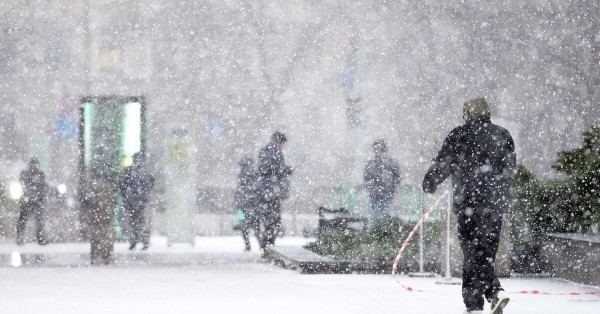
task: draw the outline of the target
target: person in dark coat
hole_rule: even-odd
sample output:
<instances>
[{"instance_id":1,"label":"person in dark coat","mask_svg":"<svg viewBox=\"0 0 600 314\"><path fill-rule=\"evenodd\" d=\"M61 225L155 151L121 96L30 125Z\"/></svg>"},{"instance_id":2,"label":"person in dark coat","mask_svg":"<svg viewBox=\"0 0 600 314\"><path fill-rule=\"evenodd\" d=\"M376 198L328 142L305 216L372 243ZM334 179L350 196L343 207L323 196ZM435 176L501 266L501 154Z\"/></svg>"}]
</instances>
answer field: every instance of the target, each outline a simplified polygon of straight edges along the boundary
<instances>
[{"instance_id":1,"label":"person in dark coat","mask_svg":"<svg viewBox=\"0 0 600 314\"><path fill-rule=\"evenodd\" d=\"M258 163L259 187L259 199L260 223L262 226L260 241L262 250L268 245L273 245L281 226L281 201L289 196L289 177L292 173L292 168L286 165L282 150L287 141L286 136L280 132L274 132L268 145L259 152Z\"/></svg>"},{"instance_id":2,"label":"person in dark coat","mask_svg":"<svg viewBox=\"0 0 600 314\"><path fill-rule=\"evenodd\" d=\"M125 169L120 180L119 189L123 197L125 214L129 216L131 225L130 250L135 249L137 243L141 242L143 245L142 251L148 249L149 245L150 236L146 229L145 220L145 208L147 204L149 194L155 182L154 176L150 173L146 167L142 156L137 152L133 157L133 164Z\"/></svg>"},{"instance_id":3,"label":"person in dark coat","mask_svg":"<svg viewBox=\"0 0 600 314\"><path fill-rule=\"evenodd\" d=\"M260 243L257 212L258 202L257 186L258 182L258 176L254 166L254 160L249 157L244 157L239 161L240 171L238 175L238 185L235 192L235 207L243 212L244 218L241 225L241 230L246 252L251 250L249 235L251 231L254 231Z\"/></svg>"},{"instance_id":4,"label":"person in dark coat","mask_svg":"<svg viewBox=\"0 0 600 314\"><path fill-rule=\"evenodd\" d=\"M110 179L110 170L108 166L100 161L95 161L89 181L89 188L87 192L89 211L89 236L91 244L91 250L90 257L92 265L110 264L114 262L114 249L113 212L116 201L117 191L116 185Z\"/></svg>"},{"instance_id":5,"label":"person in dark coat","mask_svg":"<svg viewBox=\"0 0 600 314\"><path fill-rule=\"evenodd\" d=\"M510 189L516 159L514 143L510 133L505 129L491 122L489 106L484 98L477 98L465 102L463 112L466 123L452 130L445 140L441 149L424 178L423 189L426 193L434 193L438 185L444 181L448 176L452 176L453 194L453 210L458 219L458 236L464 257L462 271L462 294L467 313L480 313L484 306L484 296L492 305L492 313L501 313L509 298L503 290L494 270L494 264L499 244L502 221L502 215L509 210L511 200Z\"/></svg>"},{"instance_id":6,"label":"person in dark coat","mask_svg":"<svg viewBox=\"0 0 600 314\"><path fill-rule=\"evenodd\" d=\"M378 220L386 219L390 217L390 212L393 202L393 198L399 184L401 176L399 163L394 159L388 156L387 151L387 145L383 139L374 142L372 146L374 155L373 159L368 161L364 170L364 183L370 197L371 209L371 218L369 222L371 226Z\"/></svg>"},{"instance_id":7,"label":"person in dark coat","mask_svg":"<svg viewBox=\"0 0 600 314\"><path fill-rule=\"evenodd\" d=\"M29 216L33 215L36 222L36 240L41 245L48 244L44 232L43 204L45 203L48 191L48 187L46 181L44 172L40 168L39 160L34 156L30 161L28 169L21 172L20 177L20 181L23 187L24 193L20 201L20 210L17 225L17 244L21 246L24 242L26 223Z\"/></svg>"}]
</instances>

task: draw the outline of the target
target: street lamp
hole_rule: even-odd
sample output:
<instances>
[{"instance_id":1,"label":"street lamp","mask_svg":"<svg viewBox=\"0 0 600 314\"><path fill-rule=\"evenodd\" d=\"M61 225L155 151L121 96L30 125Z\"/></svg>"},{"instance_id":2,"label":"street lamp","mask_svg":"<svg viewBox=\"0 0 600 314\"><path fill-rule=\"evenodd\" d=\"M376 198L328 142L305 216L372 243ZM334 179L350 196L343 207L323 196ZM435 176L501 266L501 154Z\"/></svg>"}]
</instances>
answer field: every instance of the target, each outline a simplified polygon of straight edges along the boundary
<instances>
[{"instance_id":1,"label":"street lamp","mask_svg":"<svg viewBox=\"0 0 600 314\"><path fill-rule=\"evenodd\" d=\"M356 71L355 67L351 65L347 65L342 71L341 76L341 82L346 98L346 113L347 123L349 127L354 128L359 126L361 122L360 117L361 110L360 103L362 100L356 88Z\"/></svg>"},{"instance_id":2,"label":"street lamp","mask_svg":"<svg viewBox=\"0 0 600 314\"><path fill-rule=\"evenodd\" d=\"M24 192L23 191L23 187L21 183L17 181L14 181L9 184L9 197L14 200L18 200L19 199L23 196Z\"/></svg>"}]
</instances>

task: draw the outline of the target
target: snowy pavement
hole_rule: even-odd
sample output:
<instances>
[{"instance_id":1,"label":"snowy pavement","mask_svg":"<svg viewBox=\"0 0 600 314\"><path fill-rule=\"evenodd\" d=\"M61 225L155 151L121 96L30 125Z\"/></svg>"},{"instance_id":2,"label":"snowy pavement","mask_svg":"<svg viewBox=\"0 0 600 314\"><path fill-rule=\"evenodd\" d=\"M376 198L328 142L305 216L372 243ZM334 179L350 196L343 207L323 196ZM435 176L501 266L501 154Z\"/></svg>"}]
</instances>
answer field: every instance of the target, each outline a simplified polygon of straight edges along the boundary
<instances>
[{"instance_id":1,"label":"snowy pavement","mask_svg":"<svg viewBox=\"0 0 600 314\"><path fill-rule=\"evenodd\" d=\"M176 244L168 248L163 238L153 238L153 245L147 253L129 253L124 243L116 245L117 264L112 266L89 267L81 256L80 266L73 266L73 257L86 255L90 247L85 244L53 244L43 247L31 244L20 247L8 243L0 244L0 255L5 259L0 268L0 313L263 313L462 313L463 307L460 295L460 286L438 285L435 278L421 278L397 277L403 284L425 292L410 292L405 290L389 275L308 275L280 268L262 261L257 251L243 252L241 237L203 237L197 239L194 247L188 244ZM600 288L580 285L556 279L540 278L508 278L500 280L512 298L504 313L598 313L600 306L600 295L568 295L573 292L600 292ZM54 265L13 267L7 263L17 250L21 254L54 254ZM307 239L286 237L280 240L280 244L303 244ZM548 294L523 294L519 292L533 290ZM58 263L63 255L64 266Z\"/></svg>"}]
</instances>

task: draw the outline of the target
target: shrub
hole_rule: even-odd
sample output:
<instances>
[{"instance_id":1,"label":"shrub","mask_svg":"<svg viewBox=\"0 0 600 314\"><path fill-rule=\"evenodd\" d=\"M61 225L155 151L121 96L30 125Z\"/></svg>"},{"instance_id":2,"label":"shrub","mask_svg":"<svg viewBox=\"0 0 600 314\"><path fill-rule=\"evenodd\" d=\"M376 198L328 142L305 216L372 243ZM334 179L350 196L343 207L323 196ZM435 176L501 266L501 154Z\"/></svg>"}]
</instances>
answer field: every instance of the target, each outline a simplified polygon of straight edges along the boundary
<instances>
[{"instance_id":1,"label":"shrub","mask_svg":"<svg viewBox=\"0 0 600 314\"><path fill-rule=\"evenodd\" d=\"M583 133L583 145L579 148L558 152L556 160L552 168L566 176L561 179L539 180L522 165L517 166L513 187L514 201L512 211L513 271L536 272L544 271L547 263L541 252L545 234L552 232L561 233L584 232L597 233L600 220L600 127L594 127Z\"/></svg>"}]
</instances>

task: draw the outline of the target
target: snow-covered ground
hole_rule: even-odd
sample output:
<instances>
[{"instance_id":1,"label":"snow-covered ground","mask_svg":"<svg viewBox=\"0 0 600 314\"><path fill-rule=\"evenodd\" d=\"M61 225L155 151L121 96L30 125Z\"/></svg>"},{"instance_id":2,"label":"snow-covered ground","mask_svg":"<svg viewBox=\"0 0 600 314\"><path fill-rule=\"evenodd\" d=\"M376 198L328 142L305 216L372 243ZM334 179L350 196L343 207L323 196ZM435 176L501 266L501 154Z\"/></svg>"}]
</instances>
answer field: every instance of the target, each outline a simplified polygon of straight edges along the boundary
<instances>
[{"instance_id":1,"label":"snow-covered ground","mask_svg":"<svg viewBox=\"0 0 600 314\"><path fill-rule=\"evenodd\" d=\"M125 244L118 244L116 248L118 257L116 266L87 267L83 258L78 260L84 266L69 266L74 262L57 263L41 266L13 267L6 263L16 250L21 254L56 254L55 262L60 254L87 254L89 247L85 244L53 244L43 247L31 244L20 247L8 243L0 244L0 256L4 256L4 263L0 269L0 313L311 313L462 313L463 307L460 294L460 286L438 285L435 278L410 278L404 275L397 278L404 284L425 292L407 292L389 275L307 275L281 268L262 261L257 250L243 253L241 237L203 237L197 239L194 247L187 244L178 244L168 247L164 238L153 238L153 245L147 253L128 253ZM500 281L513 298L504 313L597 313L600 306L600 295L567 295L572 292L600 292L598 287L583 286L561 280L542 278L509 278ZM280 239L280 244L301 244L308 240L288 237ZM521 294L523 290L535 290L551 294L545 295ZM160 259L155 256L169 257Z\"/></svg>"}]
</instances>

